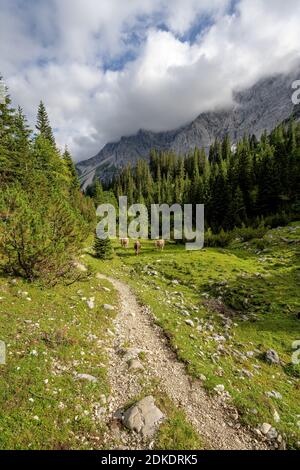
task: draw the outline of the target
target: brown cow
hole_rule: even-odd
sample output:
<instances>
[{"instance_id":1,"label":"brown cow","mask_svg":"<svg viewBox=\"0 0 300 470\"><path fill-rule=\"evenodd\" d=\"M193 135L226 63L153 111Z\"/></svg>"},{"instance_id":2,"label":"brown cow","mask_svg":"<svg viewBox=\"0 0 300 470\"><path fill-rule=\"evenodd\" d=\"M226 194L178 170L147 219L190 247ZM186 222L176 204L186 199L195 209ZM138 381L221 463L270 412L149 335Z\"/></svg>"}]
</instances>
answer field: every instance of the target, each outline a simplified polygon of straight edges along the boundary
<instances>
[{"instance_id":1,"label":"brown cow","mask_svg":"<svg viewBox=\"0 0 300 470\"><path fill-rule=\"evenodd\" d=\"M155 247L160 250L163 251L165 246L165 240L161 239L163 240L156 240L155 243Z\"/></svg>"},{"instance_id":2,"label":"brown cow","mask_svg":"<svg viewBox=\"0 0 300 470\"><path fill-rule=\"evenodd\" d=\"M129 239L127 238L121 238L120 241L122 248L128 248L129 246Z\"/></svg>"},{"instance_id":3,"label":"brown cow","mask_svg":"<svg viewBox=\"0 0 300 470\"><path fill-rule=\"evenodd\" d=\"M138 241L136 241L134 245L135 253L137 257L140 253L141 247L141 243Z\"/></svg>"}]
</instances>

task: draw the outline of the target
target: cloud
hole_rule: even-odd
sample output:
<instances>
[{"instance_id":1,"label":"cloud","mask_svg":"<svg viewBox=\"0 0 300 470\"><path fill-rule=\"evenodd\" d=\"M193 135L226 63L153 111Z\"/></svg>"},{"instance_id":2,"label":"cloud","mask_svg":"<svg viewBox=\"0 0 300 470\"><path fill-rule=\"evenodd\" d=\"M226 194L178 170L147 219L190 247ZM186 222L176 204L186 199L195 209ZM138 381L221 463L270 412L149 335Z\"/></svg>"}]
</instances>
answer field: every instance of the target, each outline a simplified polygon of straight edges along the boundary
<instances>
[{"instance_id":1,"label":"cloud","mask_svg":"<svg viewBox=\"0 0 300 470\"><path fill-rule=\"evenodd\" d=\"M97 153L105 143L135 132L141 128L157 131L173 129L193 119L201 112L230 105L233 90L250 85L260 78L274 73L288 71L299 57L300 36L298 22L300 15L300 4L298 0L272 0L242 0L233 2L229 0L140 0L63 0L0 0L0 71L5 77L15 102L23 107L33 125L39 99L45 100L59 144L68 144L76 160L85 159Z\"/></svg>"}]
</instances>

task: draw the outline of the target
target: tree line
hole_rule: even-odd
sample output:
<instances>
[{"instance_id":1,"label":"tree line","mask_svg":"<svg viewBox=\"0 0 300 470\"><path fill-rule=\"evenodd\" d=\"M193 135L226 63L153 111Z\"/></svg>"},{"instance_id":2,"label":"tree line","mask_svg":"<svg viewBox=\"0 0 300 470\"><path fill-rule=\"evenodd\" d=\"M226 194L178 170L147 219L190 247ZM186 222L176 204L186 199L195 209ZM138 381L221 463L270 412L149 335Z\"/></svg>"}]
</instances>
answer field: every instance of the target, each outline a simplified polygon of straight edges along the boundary
<instances>
[{"instance_id":1,"label":"tree line","mask_svg":"<svg viewBox=\"0 0 300 470\"><path fill-rule=\"evenodd\" d=\"M289 123L284 123L275 128L269 135L265 131L259 140L254 136L246 136L234 146L227 136L221 141L217 141L210 147L208 156L203 149L197 149L185 156L179 156L169 151L160 152L152 150L149 161L143 160L138 161L135 167L128 165L113 179L104 192L99 182L89 191L101 203L101 195L116 200L119 196L127 195L129 204L142 203L149 207L152 203L182 204L205 204L205 218L206 228L210 228L215 233L232 230L236 227L260 225L265 219L281 215L284 219L299 217L300 201L300 124L291 119Z\"/></svg>"},{"instance_id":2,"label":"tree line","mask_svg":"<svg viewBox=\"0 0 300 470\"><path fill-rule=\"evenodd\" d=\"M45 106L41 101L38 109L35 132L31 129L21 108L13 109L10 97L7 92L4 100L0 104L0 265L6 272L26 277L30 280L42 278L52 282L59 278L70 274L78 250L94 224L94 204L92 200L81 193L78 179L71 155L67 148L61 153L57 146Z\"/></svg>"}]
</instances>

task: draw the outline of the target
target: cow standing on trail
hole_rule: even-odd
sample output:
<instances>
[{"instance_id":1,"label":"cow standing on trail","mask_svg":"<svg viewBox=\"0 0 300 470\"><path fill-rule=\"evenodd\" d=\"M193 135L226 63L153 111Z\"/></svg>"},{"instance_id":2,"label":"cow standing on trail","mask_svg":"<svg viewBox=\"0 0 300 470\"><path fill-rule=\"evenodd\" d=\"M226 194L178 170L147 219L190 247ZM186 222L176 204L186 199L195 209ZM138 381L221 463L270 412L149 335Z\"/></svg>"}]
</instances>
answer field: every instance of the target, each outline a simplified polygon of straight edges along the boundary
<instances>
[{"instance_id":1,"label":"cow standing on trail","mask_svg":"<svg viewBox=\"0 0 300 470\"><path fill-rule=\"evenodd\" d=\"M127 238L122 238L121 240L120 238L121 247L124 248L128 248L129 246L129 239Z\"/></svg>"},{"instance_id":2,"label":"cow standing on trail","mask_svg":"<svg viewBox=\"0 0 300 470\"><path fill-rule=\"evenodd\" d=\"M138 241L136 241L134 245L135 253L137 257L140 253L141 247L141 243Z\"/></svg>"},{"instance_id":3,"label":"cow standing on trail","mask_svg":"<svg viewBox=\"0 0 300 470\"><path fill-rule=\"evenodd\" d=\"M155 246L158 250L163 251L165 246L165 240L156 240L155 242Z\"/></svg>"}]
</instances>

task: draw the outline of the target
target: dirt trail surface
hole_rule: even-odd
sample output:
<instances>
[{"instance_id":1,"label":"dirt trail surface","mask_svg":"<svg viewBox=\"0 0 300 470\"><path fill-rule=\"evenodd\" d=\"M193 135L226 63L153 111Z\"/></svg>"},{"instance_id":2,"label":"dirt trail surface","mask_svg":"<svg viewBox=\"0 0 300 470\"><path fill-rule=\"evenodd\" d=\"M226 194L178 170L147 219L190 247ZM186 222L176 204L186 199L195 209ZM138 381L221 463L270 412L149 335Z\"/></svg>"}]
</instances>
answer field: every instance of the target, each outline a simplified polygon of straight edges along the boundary
<instances>
[{"instance_id":1,"label":"dirt trail surface","mask_svg":"<svg viewBox=\"0 0 300 470\"><path fill-rule=\"evenodd\" d=\"M115 321L115 334L113 347L110 351L110 363L109 376L111 387L111 395L109 405L111 419L115 412L127 404L139 394L147 384L154 380L159 381L161 391L171 399L175 406L183 410L187 419L202 438L206 447L214 449L237 449L246 450L266 448L263 443L259 442L251 431L243 427L238 423L236 411L231 407L223 396L209 397L203 388L200 381L193 381L186 372L184 364L178 361L175 354L170 348L167 340L162 331L154 322L149 308L140 305L129 286L118 280L100 274L96 277L108 280L119 293L120 301L120 309ZM119 448L121 443L124 448L136 449L151 448L153 443L143 443L135 433L128 433L113 425L109 434L106 438L107 442L113 447L112 437L117 435ZM135 350L143 350L146 359L142 362L144 369L140 371L132 371L128 365L130 351ZM127 349L124 350L124 343Z\"/></svg>"}]
</instances>

